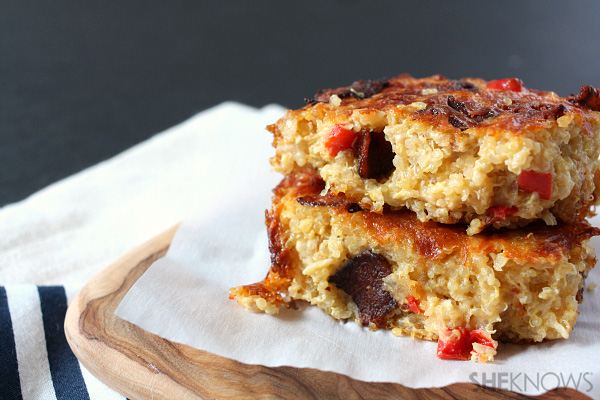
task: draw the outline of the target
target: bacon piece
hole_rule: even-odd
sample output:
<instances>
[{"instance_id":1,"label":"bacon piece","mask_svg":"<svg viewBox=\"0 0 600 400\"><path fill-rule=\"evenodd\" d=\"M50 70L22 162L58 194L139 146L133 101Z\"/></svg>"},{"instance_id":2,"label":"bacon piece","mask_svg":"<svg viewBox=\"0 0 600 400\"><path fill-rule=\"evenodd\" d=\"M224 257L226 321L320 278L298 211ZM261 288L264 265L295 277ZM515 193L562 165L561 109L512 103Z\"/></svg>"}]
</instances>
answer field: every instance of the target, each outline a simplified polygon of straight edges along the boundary
<instances>
[{"instance_id":1,"label":"bacon piece","mask_svg":"<svg viewBox=\"0 0 600 400\"><path fill-rule=\"evenodd\" d=\"M465 117L458 115L450 115L448 118L449 123L456 128L461 129L459 130L463 131L469 128L471 124Z\"/></svg>"},{"instance_id":2,"label":"bacon piece","mask_svg":"<svg viewBox=\"0 0 600 400\"><path fill-rule=\"evenodd\" d=\"M467 102L459 101L452 95L447 96L447 105L452 109L464 115L466 118L463 117L456 114L449 115L449 122L455 127L459 129L464 130L481 122L486 119L494 116L495 114L491 108L479 106L474 103L469 103L470 108L467 107Z\"/></svg>"},{"instance_id":3,"label":"bacon piece","mask_svg":"<svg viewBox=\"0 0 600 400\"><path fill-rule=\"evenodd\" d=\"M356 203L351 202L346 198L340 195L337 196L329 193L324 195L309 195L298 197L297 200L300 204L307 206L314 207L345 207L349 213L352 213L365 210Z\"/></svg>"},{"instance_id":4,"label":"bacon piece","mask_svg":"<svg viewBox=\"0 0 600 400\"><path fill-rule=\"evenodd\" d=\"M455 96L451 95L450 94L447 98L448 106L449 106L453 109L463 114L468 116L468 111L465 103L460 101L456 100Z\"/></svg>"},{"instance_id":5,"label":"bacon piece","mask_svg":"<svg viewBox=\"0 0 600 400\"><path fill-rule=\"evenodd\" d=\"M572 95L567 97L566 100L572 103L575 103L588 108L594 111L600 111L600 90L588 85L584 85L586 86L582 86L578 95Z\"/></svg>"},{"instance_id":6,"label":"bacon piece","mask_svg":"<svg viewBox=\"0 0 600 400\"><path fill-rule=\"evenodd\" d=\"M576 300L578 303L582 303L583 299L584 289L583 285L578 291L576 295ZM582 281L585 285L585 281L588 275L588 271L581 271L580 273L582 280Z\"/></svg>"},{"instance_id":7,"label":"bacon piece","mask_svg":"<svg viewBox=\"0 0 600 400\"><path fill-rule=\"evenodd\" d=\"M384 132L378 132L363 130L358 133L360 134L356 143L355 153L358 158L358 174L363 178L376 178L384 176L390 173L394 169L393 161L395 154L392 149L391 143L386 140Z\"/></svg>"},{"instance_id":8,"label":"bacon piece","mask_svg":"<svg viewBox=\"0 0 600 400\"><path fill-rule=\"evenodd\" d=\"M449 88L452 90L467 91L471 91L476 92L479 90L476 85L470 82L462 80L449 80L448 83Z\"/></svg>"},{"instance_id":9,"label":"bacon piece","mask_svg":"<svg viewBox=\"0 0 600 400\"><path fill-rule=\"evenodd\" d=\"M372 96L381 92L385 88L389 86L389 81L385 79L381 79L377 80L359 80L354 82L351 87L350 90L353 96L362 99L368 98Z\"/></svg>"},{"instance_id":10,"label":"bacon piece","mask_svg":"<svg viewBox=\"0 0 600 400\"><path fill-rule=\"evenodd\" d=\"M389 80L385 79L378 79L376 80L360 80L353 82L352 86L335 89L319 89L316 93L313 98L304 98L305 102L312 105L321 102L328 102L332 95L336 95L342 99L350 98L353 97L359 99L365 99L379 93L384 89L389 86Z\"/></svg>"},{"instance_id":11,"label":"bacon piece","mask_svg":"<svg viewBox=\"0 0 600 400\"><path fill-rule=\"evenodd\" d=\"M336 207L347 206L351 204L345 197L337 196L330 194L324 195L309 195L296 198L299 203L306 206L317 207Z\"/></svg>"},{"instance_id":12,"label":"bacon piece","mask_svg":"<svg viewBox=\"0 0 600 400\"><path fill-rule=\"evenodd\" d=\"M383 278L391 274L392 269L388 261L382 256L370 250L368 250L352 258L335 274L329 278L329 282L334 284L339 288L343 290L350 295L357 306L359 310L359 317L362 324L366 325L373 323L381 328L385 325L385 317L392 311L398 307L396 300L386 291L382 288Z\"/></svg>"}]
</instances>

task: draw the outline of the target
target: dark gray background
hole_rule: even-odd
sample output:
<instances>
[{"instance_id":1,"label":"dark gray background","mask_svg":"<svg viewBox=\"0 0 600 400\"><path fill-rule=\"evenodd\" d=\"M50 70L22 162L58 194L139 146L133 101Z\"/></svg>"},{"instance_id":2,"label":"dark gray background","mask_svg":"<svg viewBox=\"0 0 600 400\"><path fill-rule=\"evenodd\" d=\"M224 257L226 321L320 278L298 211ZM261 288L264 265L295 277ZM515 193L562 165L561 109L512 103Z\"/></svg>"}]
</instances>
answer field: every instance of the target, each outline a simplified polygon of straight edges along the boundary
<instances>
[{"instance_id":1,"label":"dark gray background","mask_svg":"<svg viewBox=\"0 0 600 400\"><path fill-rule=\"evenodd\" d=\"M577 92L582 84L600 85L600 1L426 1L422 2L382 1L251 0L191 1L32 1L2 1L0 14L0 206L23 199L40 188L109 157L209 107L230 99L257 106L275 102L291 108L303 106L303 98L311 96L317 89L347 85L358 79L390 77L406 71L417 78L439 73L450 78L473 76L491 79L518 76L531 88L557 91L562 96Z\"/></svg>"}]
</instances>

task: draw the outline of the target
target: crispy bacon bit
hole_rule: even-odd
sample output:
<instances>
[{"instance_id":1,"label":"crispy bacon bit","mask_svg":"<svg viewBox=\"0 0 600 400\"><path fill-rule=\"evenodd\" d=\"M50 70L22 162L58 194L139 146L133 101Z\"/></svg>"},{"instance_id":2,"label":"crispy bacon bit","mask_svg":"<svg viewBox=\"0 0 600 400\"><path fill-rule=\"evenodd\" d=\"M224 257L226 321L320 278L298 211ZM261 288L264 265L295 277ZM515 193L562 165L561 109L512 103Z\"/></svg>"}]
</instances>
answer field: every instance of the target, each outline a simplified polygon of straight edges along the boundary
<instances>
[{"instance_id":1,"label":"crispy bacon bit","mask_svg":"<svg viewBox=\"0 0 600 400\"><path fill-rule=\"evenodd\" d=\"M523 171L519 174L518 181L518 188L529 193L538 193L541 199L547 200L551 198L552 184L552 173L542 173L531 171Z\"/></svg>"},{"instance_id":2,"label":"crispy bacon bit","mask_svg":"<svg viewBox=\"0 0 600 400\"><path fill-rule=\"evenodd\" d=\"M448 105L449 106L455 110L463 114L468 115L468 111L464 102L457 101L454 96L450 95L447 99Z\"/></svg>"},{"instance_id":3,"label":"crispy bacon bit","mask_svg":"<svg viewBox=\"0 0 600 400\"><path fill-rule=\"evenodd\" d=\"M582 303L583 299L584 288L582 287L583 288L579 288L576 294L576 300L578 303Z\"/></svg>"},{"instance_id":4,"label":"crispy bacon bit","mask_svg":"<svg viewBox=\"0 0 600 400\"><path fill-rule=\"evenodd\" d=\"M447 105L453 110L461 114L450 114L448 120L453 126L459 129L464 130L471 126L474 126L482 121L495 115L494 111L488 107L482 107L472 103L468 104L467 102L459 101L452 95L447 96Z\"/></svg>"},{"instance_id":5,"label":"crispy bacon bit","mask_svg":"<svg viewBox=\"0 0 600 400\"><path fill-rule=\"evenodd\" d=\"M545 119L557 119L564 115L566 110L564 104L557 104L559 105L548 106L550 105L542 106L539 109L541 113L541 117Z\"/></svg>"},{"instance_id":6,"label":"crispy bacon bit","mask_svg":"<svg viewBox=\"0 0 600 400\"><path fill-rule=\"evenodd\" d=\"M309 98L305 97L304 100L307 104L312 105L313 105L320 102L328 102L330 98L333 94L337 94L335 90L328 90L318 89L314 96L315 97Z\"/></svg>"},{"instance_id":7,"label":"crispy bacon bit","mask_svg":"<svg viewBox=\"0 0 600 400\"><path fill-rule=\"evenodd\" d=\"M588 85L584 85L586 86L582 86L578 95L571 95L566 98L567 101L578 104L581 106L586 107L594 111L600 111L600 90Z\"/></svg>"},{"instance_id":8,"label":"crispy bacon bit","mask_svg":"<svg viewBox=\"0 0 600 400\"><path fill-rule=\"evenodd\" d=\"M476 343L496 349L497 344L493 341L487 332L478 329L470 331L463 327L459 327L454 329L448 328L442 329L439 333L437 352L437 356L441 358L450 359L469 360L474 351L473 344Z\"/></svg>"},{"instance_id":9,"label":"crispy bacon bit","mask_svg":"<svg viewBox=\"0 0 600 400\"><path fill-rule=\"evenodd\" d=\"M338 196L328 193L324 195L307 195L296 198L298 202L303 205L313 207L345 207L349 213L353 213L364 210L358 204L350 202L348 199L338 194Z\"/></svg>"},{"instance_id":10,"label":"crispy bacon bit","mask_svg":"<svg viewBox=\"0 0 600 400\"><path fill-rule=\"evenodd\" d=\"M378 80L361 80L355 81L352 85L350 89L351 95L358 98L363 99L368 98L374 95L380 93L384 89L389 86L389 81L386 79L380 79Z\"/></svg>"},{"instance_id":11,"label":"crispy bacon bit","mask_svg":"<svg viewBox=\"0 0 600 400\"><path fill-rule=\"evenodd\" d=\"M462 131L468 129L471 124L469 123L471 122L466 119L469 118L461 115L451 115L447 118L451 125L452 125L456 128L460 129Z\"/></svg>"},{"instance_id":12,"label":"crispy bacon bit","mask_svg":"<svg viewBox=\"0 0 600 400\"><path fill-rule=\"evenodd\" d=\"M480 107L478 108L470 111L468 116L472 119L479 123L485 120L485 119L494 117L495 115L494 111L491 108L487 107Z\"/></svg>"},{"instance_id":13,"label":"crispy bacon bit","mask_svg":"<svg viewBox=\"0 0 600 400\"><path fill-rule=\"evenodd\" d=\"M372 251L368 250L352 258L335 274L329 278L329 282L334 284L351 296L359 310L359 317L362 324L365 325L372 323L382 328L385 324L385 317L392 311L398 307L396 300L386 291L382 287L383 279L392 272L392 268L386 259L382 256Z\"/></svg>"},{"instance_id":14,"label":"crispy bacon bit","mask_svg":"<svg viewBox=\"0 0 600 400\"><path fill-rule=\"evenodd\" d=\"M358 173L363 178L376 178L384 176L390 173L394 169L393 161L395 154L392 149L391 143L386 140L383 132L378 132L362 130L357 141L355 153L358 158Z\"/></svg>"},{"instance_id":15,"label":"crispy bacon bit","mask_svg":"<svg viewBox=\"0 0 600 400\"><path fill-rule=\"evenodd\" d=\"M327 90L319 89L313 98L304 98L305 102L312 105L321 102L328 102L331 96L335 94L342 99L350 98L353 97L359 99L365 99L379 93L384 89L389 86L389 80L385 79L380 79L376 80L359 80L354 82L350 87L335 89L331 89Z\"/></svg>"},{"instance_id":16,"label":"crispy bacon bit","mask_svg":"<svg viewBox=\"0 0 600 400\"><path fill-rule=\"evenodd\" d=\"M324 195L313 195L315 196L308 195L296 198L300 204L307 206L316 207L338 207L345 206L349 205L349 201L346 198L329 194Z\"/></svg>"},{"instance_id":17,"label":"crispy bacon bit","mask_svg":"<svg viewBox=\"0 0 600 400\"><path fill-rule=\"evenodd\" d=\"M352 148L357 138L357 134L352 129L348 129L340 124L336 124L332 129L325 137L325 146L330 156L335 157L341 151Z\"/></svg>"},{"instance_id":18,"label":"crispy bacon bit","mask_svg":"<svg viewBox=\"0 0 600 400\"><path fill-rule=\"evenodd\" d=\"M515 78L506 78L508 79L503 79L491 81L487 83L486 88L489 90L502 90L520 92L523 87L523 83L521 79Z\"/></svg>"},{"instance_id":19,"label":"crispy bacon bit","mask_svg":"<svg viewBox=\"0 0 600 400\"><path fill-rule=\"evenodd\" d=\"M451 80L448 82L451 89L456 90L460 90L471 91L475 92L478 91L477 87L472 83L467 81L461 80Z\"/></svg>"},{"instance_id":20,"label":"crispy bacon bit","mask_svg":"<svg viewBox=\"0 0 600 400\"><path fill-rule=\"evenodd\" d=\"M350 213L355 213L360 211L364 211L365 209L360 206L360 205L356 203L353 203L348 206L347 211Z\"/></svg>"},{"instance_id":21,"label":"crispy bacon bit","mask_svg":"<svg viewBox=\"0 0 600 400\"><path fill-rule=\"evenodd\" d=\"M325 137L324 144L330 156L335 157L341 151L353 148L355 155L358 159L358 172L361 177L366 178L376 178L388 174L393 168L393 160L395 153L393 152L391 143L386 140L383 132L378 132L363 130L357 133L352 130L346 128L340 124L336 124L332 129Z\"/></svg>"},{"instance_id":22,"label":"crispy bacon bit","mask_svg":"<svg viewBox=\"0 0 600 400\"><path fill-rule=\"evenodd\" d=\"M583 284L582 286L578 291L576 294L576 300L579 304L580 303L583 301L583 295L584 289ZM588 275L588 271L581 271L580 274L582 279L582 283L585 284L585 281Z\"/></svg>"},{"instance_id":23,"label":"crispy bacon bit","mask_svg":"<svg viewBox=\"0 0 600 400\"><path fill-rule=\"evenodd\" d=\"M419 301L413 296L408 295L406 298L409 307L411 311L417 314L421 313L425 313L419 307Z\"/></svg>"}]
</instances>

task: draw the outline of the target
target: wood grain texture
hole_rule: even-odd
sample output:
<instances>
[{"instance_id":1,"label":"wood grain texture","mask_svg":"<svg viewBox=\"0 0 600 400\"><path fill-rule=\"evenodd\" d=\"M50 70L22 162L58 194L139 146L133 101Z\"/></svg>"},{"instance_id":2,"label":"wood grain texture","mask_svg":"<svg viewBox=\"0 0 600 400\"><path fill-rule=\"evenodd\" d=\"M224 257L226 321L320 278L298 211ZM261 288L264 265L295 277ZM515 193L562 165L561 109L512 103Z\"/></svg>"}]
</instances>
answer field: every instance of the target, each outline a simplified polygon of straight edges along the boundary
<instances>
[{"instance_id":1,"label":"wood grain texture","mask_svg":"<svg viewBox=\"0 0 600 400\"><path fill-rule=\"evenodd\" d=\"M411 389L398 384L361 382L343 375L315 370L287 367L269 368L262 366L245 364L163 339L115 316L114 311L129 289L153 262L165 254L176 231L174 227L128 253L99 274L80 291L68 309L65 321L65 330L68 341L76 356L88 370L110 387L131 399L272 399L276 398L295 399L497 399L590 399L573 389L558 389L537 397L526 397L512 392L482 387L472 384L454 384L443 388Z\"/></svg>"}]
</instances>

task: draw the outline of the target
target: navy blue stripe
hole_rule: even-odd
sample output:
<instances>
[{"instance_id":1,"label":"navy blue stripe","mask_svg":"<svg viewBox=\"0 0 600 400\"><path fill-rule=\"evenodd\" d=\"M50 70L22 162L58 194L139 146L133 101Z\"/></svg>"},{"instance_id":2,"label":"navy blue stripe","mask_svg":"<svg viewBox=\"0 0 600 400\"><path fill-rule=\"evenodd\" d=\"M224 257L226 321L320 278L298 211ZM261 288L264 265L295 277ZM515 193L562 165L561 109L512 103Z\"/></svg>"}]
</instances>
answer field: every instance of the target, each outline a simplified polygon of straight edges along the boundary
<instances>
[{"instance_id":1,"label":"navy blue stripe","mask_svg":"<svg viewBox=\"0 0 600 400\"><path fill-rule=\"evenodd\" d=\"M22 399L22 395L18 370L18 365L12 323L8 304L6 291L4 287L0 287L0 382L1 384L0 399L5 400Z\"/></svg>"},{"instance_id":2,"label":"navy blue stripe","mask_svg":"<svg viewBox=\"0 0 600 400\"><path fill-rule=\"evenodd\" d=\"M50 286L46 287L38 287L40 299L48 356L49 365L57 400L77 400L90 399L87 390L78 361L72 352L67 342L64 331L64 320L67 308L67 302L65 290L62 286Z\"/></svg>"}]
</instances>

